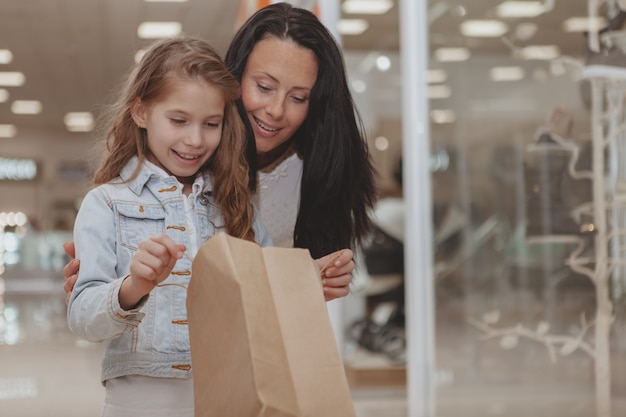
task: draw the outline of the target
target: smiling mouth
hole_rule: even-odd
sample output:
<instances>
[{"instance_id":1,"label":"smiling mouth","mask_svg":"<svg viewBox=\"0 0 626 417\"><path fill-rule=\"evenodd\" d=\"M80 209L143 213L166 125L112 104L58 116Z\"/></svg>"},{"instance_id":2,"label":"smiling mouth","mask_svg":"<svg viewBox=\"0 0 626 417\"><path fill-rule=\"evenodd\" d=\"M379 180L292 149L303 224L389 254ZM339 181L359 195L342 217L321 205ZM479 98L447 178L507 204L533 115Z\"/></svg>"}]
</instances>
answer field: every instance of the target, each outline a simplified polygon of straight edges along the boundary
<instances>
[{"instance_id":1,"label":"smiling mouth","mask_svg":"<svg viewBox=\"0 0 626 417\"><path fill-rule=\"evenodd\" d=\"M200 158L200 155L196 154L185 154L174 151L174 153L183 159L188 160L192 160Z\"/></svg>"},{"instance_id":2,"label":"smiling mouth","mask_svg":"<svg viewBox=\"0 0 626 417\"><path fill-rule=\"evenodd\" d=\"M256 118L254 118L255 123L262 129L265 130L269 132L276 132L280 129L271 128L267 126L261 122Z\"/></svg>"}]
</instances>

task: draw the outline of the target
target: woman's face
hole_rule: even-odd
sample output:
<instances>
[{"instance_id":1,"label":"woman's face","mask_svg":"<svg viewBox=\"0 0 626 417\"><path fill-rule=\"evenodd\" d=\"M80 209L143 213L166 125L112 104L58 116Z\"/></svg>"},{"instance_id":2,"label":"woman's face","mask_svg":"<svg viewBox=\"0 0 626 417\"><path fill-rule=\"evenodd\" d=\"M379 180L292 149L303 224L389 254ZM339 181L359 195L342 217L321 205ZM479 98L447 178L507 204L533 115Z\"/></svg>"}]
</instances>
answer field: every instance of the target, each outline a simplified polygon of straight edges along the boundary
<instances>
[{"instance_id":1,"label":"woman's face","mask_svg":"<svg viewBox=\"0 0 626 417\"><path fill-rule=\"evenodd\" d=\"M317 79L318 63L315 54L310 50L302 47L291 41L270 37L258 41L249 56L241 79L242 100L254 132L257 152L258 166L262 167L270 163L282 154L289 143L288 141L302 124L307 115L311 91Z\"/></svg>"}]
</instances>

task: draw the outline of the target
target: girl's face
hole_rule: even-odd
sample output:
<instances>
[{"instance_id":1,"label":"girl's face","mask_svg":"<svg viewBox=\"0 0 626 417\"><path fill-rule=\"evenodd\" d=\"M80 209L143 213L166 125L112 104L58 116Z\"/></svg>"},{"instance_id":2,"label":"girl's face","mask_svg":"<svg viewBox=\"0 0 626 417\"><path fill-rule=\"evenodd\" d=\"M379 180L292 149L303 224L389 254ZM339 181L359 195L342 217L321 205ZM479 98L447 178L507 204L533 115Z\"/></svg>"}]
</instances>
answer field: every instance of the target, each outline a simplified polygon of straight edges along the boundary
<instances>
[{"instance_id":1,"label":"girl's face","mask_svg":"<svg viewBox=\"0 0 626 417\"><path fill-rule=\"evenodd\" d=\"M154 100L145 103L138 100L132 111L133 118L138 126L146 129L149 152L147 159L177 178L184 184L188 184L216 150L220 142L225 105L225 100L221 90L217 87L202 81L195 81L173 78L164 92Z\"/></svg>"},{"instance_id":2,"label":"girl's face","mask_svg":"<svg viewBox=\"0 0 626 417\"><path fill-rule=\"evenodd\" d=\"M241 82L243 103L254 131L257 153L258 166L262 168L282 154L289 144L289 140L306 119L311 91L317 79L318 63L315 54L310 50L302 47L291 41L268 37L257 42L248 58Z\"/></svg>"}]
</instances>

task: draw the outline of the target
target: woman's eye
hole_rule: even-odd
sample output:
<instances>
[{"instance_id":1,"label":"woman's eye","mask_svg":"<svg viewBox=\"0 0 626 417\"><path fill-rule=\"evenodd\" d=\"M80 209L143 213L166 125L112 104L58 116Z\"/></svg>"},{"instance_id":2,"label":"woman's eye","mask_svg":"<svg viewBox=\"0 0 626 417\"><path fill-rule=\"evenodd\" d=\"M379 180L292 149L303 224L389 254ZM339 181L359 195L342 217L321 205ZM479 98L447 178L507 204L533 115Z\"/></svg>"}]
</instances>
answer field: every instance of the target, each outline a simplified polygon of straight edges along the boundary
<instances>
[{"instance_id":1,"label":"woman's eye","mask_svg":"<svg viewBox=\"0 0 626 417\"><path fill-rule=\"evenodd\" d=\"M305 97L292 96L292 100L297 103L305 103L308 99L309 98Z\"/></svg>"},{"instance_id":2,"label":"woman's eye","mask_svg":"<svg viewBox=\"0 0 626 417\"><path fill-rule=\"evenodd\" d=\"M270 91L270 88L266 86L261 84L257 84L258 88L263 91Z\"/></svg>"}]
</instances>

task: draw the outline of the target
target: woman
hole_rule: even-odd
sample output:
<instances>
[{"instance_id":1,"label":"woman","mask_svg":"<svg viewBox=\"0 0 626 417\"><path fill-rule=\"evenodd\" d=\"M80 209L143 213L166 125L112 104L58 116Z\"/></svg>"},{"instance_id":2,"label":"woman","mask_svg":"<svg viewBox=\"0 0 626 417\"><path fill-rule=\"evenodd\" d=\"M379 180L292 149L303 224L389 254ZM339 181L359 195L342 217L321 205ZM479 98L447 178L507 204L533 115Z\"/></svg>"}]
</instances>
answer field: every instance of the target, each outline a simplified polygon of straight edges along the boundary
<instances>
[{"instance_id":1,"label":"woman","mask_svg":"<svg viewBox=\"0 0 626 417\"><path fill-rule=\"evenodd\" d=\"M226 64L241 84L242 96L238 106L241 117L248 125L249 136L247 153L251 174L250 182L262 219L276 246L295 246L309 249L323 273L325 299L330 300L347 295L353 269L352 248L361 243L370 229L369 212L375 200L374 170L371 164L359 117L350 94L341 50L328 30L310 11L278 2L257 11L236 33L225 58ZM74 284L79 261L73 260L64 267L65 289L69 294ZM66 253L74 257L72 243L65 244Z\"/></svg>"}]
</instances>

